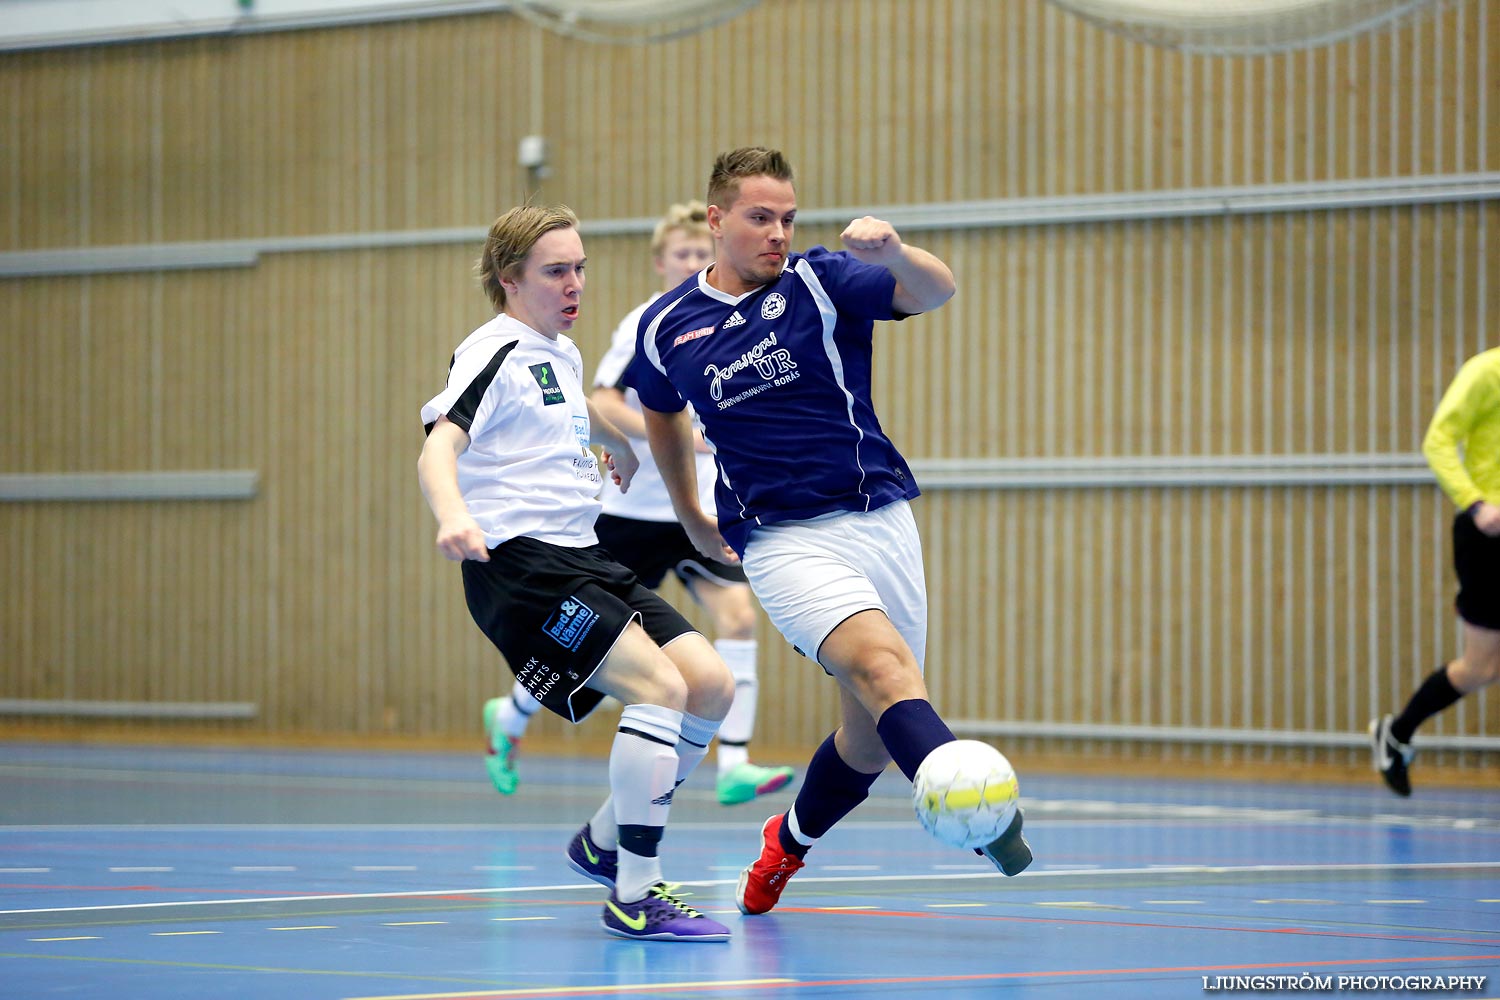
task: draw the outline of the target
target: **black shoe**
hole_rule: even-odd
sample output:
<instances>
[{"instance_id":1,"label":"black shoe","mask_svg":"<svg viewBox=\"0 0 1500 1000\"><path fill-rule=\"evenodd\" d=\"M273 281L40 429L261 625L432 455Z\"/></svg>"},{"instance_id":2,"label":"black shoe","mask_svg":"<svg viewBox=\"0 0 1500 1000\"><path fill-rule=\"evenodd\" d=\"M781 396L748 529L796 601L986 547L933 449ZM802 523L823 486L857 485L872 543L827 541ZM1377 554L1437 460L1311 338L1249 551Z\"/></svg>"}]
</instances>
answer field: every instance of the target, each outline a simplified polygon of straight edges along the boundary
<instances>
[{"instance_id":1,"label":"black shoe","mask_svg":"<svg viewBox=\"0 0 1500 1000\"><path fill-rule=\"evenodd\" d=\"M1406 798L1412 794L1408 771L1408 765L1416 754L1410 745L1399 742L1391 733L1392 715L1388 714L1370 721L1368 729L1371 737L1373 766L1382 776L1386 785L1395 793Z\"/></svg>"},{"instance_id":2,"label":"black shoe","mask_svg":"<svg viewBox=\"0 0 1500 1000\"><path fill-rule=\"evenodd\" d=\"M982 848L976 848L975 853L987 858L1006 876L1017 876L1030 865L1033 859L1032 851L1022 833L1023 812L1018 808L1015 816L1005 831L994 841Z\"/></svg>"}]
</instances>

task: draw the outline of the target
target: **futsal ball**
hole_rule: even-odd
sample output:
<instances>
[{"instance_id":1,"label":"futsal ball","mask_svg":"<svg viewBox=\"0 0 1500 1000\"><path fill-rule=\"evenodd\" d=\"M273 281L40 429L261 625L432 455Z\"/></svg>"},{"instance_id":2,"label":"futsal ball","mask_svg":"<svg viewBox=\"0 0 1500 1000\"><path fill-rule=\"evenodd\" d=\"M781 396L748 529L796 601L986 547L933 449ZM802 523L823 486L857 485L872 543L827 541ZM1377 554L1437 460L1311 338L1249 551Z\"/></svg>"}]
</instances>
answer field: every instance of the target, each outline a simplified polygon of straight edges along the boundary
<instances>
[{"instance_id":1,"label":"futsal ball","mask_svg":"<svg viewBox=\"0 0 1500 1000\"><path fill-rule=\"evenodd\" d=\"M1003 833L1014 817L1018 804L1018 780L1009 761L995 748L981 741L957 740L936 747L920 764L913 782L913 803L919 824L939 841L952 846L971 849L988 845Z\"/></svg>"}]
</instances>

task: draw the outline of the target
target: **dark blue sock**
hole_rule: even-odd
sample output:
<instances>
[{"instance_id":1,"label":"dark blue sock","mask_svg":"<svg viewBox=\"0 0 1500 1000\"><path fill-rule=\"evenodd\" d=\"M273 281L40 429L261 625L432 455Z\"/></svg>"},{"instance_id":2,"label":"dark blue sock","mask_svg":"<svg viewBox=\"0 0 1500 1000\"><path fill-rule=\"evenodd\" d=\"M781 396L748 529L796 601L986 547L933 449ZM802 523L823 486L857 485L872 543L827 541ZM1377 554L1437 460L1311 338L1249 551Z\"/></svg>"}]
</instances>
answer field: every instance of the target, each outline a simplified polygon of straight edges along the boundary
<instances>
[{"instance_id":1,"label":"dark blue sock","mask_svg":"<svg viewBox=\"0 0 1500 1000\"><path fill-rule=\"evenodd\" d=\"M909 699L897 703L886 709L877 722L877 732L891 757L909 780L913 780L920 764L934 748L957 739L926 699Z\"/></svg>"},{"instance_id":2,"label":"dark blue sock","mask_svg":"<svg viewBox=\"0 0 1500 1000\"><path fill-rule=\"evenodd\" d=\"M835 746L834 736L830 734L815 752L806 769L802 783L794 802L799 828L804 835L813 838L822 837L841 819L868 797L869 789L881 773L867 774L851 768L839 755ZM781 826L780 840L783 850L799 858L809 849L792 838L788 823L784 821Z\"/></svg>"}]
</instances>

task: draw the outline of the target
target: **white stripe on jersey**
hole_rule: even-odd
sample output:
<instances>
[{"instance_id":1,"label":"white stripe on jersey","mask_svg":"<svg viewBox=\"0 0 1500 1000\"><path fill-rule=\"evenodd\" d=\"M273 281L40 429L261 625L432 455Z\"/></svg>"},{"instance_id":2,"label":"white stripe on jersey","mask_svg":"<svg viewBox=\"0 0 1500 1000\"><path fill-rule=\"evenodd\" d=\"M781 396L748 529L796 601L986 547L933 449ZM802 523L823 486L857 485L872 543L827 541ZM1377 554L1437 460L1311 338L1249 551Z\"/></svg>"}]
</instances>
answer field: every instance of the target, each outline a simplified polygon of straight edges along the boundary
<instances>
[{"instance_id":1,"label":"white stripe on jersey","mask_svg":"<svg viewBox=\"0 0 1500 1000\"><path fill-rule=\"evenodd\" d=\"M848 420L858 434L854 452L855 462L861 474L856 491L865 498L865 511L870 509L871 498L864 488L866 473L863 463L859 456L859 449L865 438L865 433L856 420L854 412L855 398L847 387L843 362L834 339L838 313L829 296L806 259L796 261L795 272L807 287L817 305L822 321L822 339L825 352L829 359L835 381L845 398Z\"/></svg>"},{"instance_id":2,"label":"white stripe on jersey","mask_svg":"<svg viewBox=\"0 0 1500 1000\"><path fill-rule=\"evenodd\" d=\"M672 310L693 292L691 288L687 293L679 297L656 315L641 337L647 361L667 379L667 373L661 358L657 338L659 327ZM741 519L747 518L748 511L743 498L734 487L725 469L719 465L719 479L722 484L733 496ZM706 282L700 272L698 286L709 287Z\"/></svg>"},{"instance_id":3,"label":"white stripe on jersey","mask_svg":"<svg viewBox=\"0 0 1500 1000\"><path fill-rule=\"evenodd\" d=\"M604 513L634 520L661 523L675 523L677 519L672 503L646 439L638 435L628 435L640 464L627 492L622 492L609 477L605 477L600 497ZM657 291L623 318L612 334L609 346L595 371L593 385L622 392L625 406L636 413L642 412L637 390L621 384L623 374L635 356L640 316L663 294ZM718 472L714 456L694 451L699 501L704 512L713 517L716 509L714 493ZM694 412L694 427L702 426Z\"/></svg>"}]
</instances>

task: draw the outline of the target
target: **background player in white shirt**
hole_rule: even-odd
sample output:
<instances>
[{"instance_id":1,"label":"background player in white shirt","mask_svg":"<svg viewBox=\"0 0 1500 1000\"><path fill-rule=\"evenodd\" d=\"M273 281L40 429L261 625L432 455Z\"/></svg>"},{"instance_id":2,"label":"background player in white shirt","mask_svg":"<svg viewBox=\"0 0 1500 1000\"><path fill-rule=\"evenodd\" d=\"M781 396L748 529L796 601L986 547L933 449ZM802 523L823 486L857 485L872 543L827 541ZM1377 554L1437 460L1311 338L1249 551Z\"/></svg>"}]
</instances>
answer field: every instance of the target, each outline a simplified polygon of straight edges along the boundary
<instances>
[{"instance_id":1,"label":"background player in white shirt","mask_svg":"<svg viewBox=\"0 0 1500 1000\"><path fill-rule=\"evenodd\" d=\"M846 251L790 249L797 206L791 166L779 151L750 146L718 156L708 186L708 219L716 247L716 264L653 303L643 315L636 358L625 378L642 399L650 444L684 528L703 553L742 561L751 584L771 620L793 645L820 664L841 686L842 725L814 752L791 810L765 822L760 857L741 875L736 898L743 913L771 910L812 844L865 798L876 777L893 759L910 780L928 753L955 738L930 703L923 679L927 610L920 541L907 501L918 494L910 469L881 427L871 399L872 323L936 309L955 293L953 274L939 258L904 243L890 224L867 216L852 222L841 235ZM719 468L716 520L699 507L688 404L699 414ZM982 851L1007 875L1017 874L1032 862L1018 813L1009 830Z\"/></svg>"},{"instance_id":2,"label":"background player in white shirt","mask_svg":"<svg viewBox=\"0 0 1500 1000\"><path fill-rule=\"evenodd\" d=\"M603 511L594 527L602 545L648 587L656 590L670 570L714 620L715 648L735 676L735 699L718 733L716 795L722 805L739 804L784 787L795 775L792 767L765 767L749 762L748 745L754 733L758 691L755 599L741 567L701 556L678 523L669 496L645 444L645 427L636 393L620 381L634 355L639 317L662 293L658 291L623 318L595 374L591 400L596 410L629 437L641 462L627 493L606 480L602 493ZM669 292L712 262L713 246L702 201L673 205L655 227L651 243L652 263L663 281L662 292ZM509 696L489 700L482 710L487 742L486 766L493 785L503 794L512 794L518 785L517 751L530 719L540 705L517 682ZM705 511L712 513L716 470L701 433L695 439L700 500Z\"/></svg>"},{"instance_id":3,"label":"background player in white shirt","mask_svg":"<svg viewBox=\"0 0 1500 1000\"><path fill-rule=\"evenodd\" d=\"M567 847L569 865L612 890L601 915L605 931L626 938L684 941L727 941L728 929L685 904L663 879L658 851L674 790L703 756L733 698L732 677L707 640L599 546L593 530L601 478L590 443L603 444L605 461L621 489L626 489L638 462L625 435L597 415L583 391L581 357L566 332L578 320L586 264L575 215L563 207L522 206L503 214L491 227L477 270L497 315L465 339L453 356L445 389L422 408L428 436L417 466L423 493L438 523L436 544L444 556L461 564L466 602L476 623L499 649L519 681L543 706L577 723L608 694L624 705L609 759L610 796Z\"/></svg>"}]
</instances>

